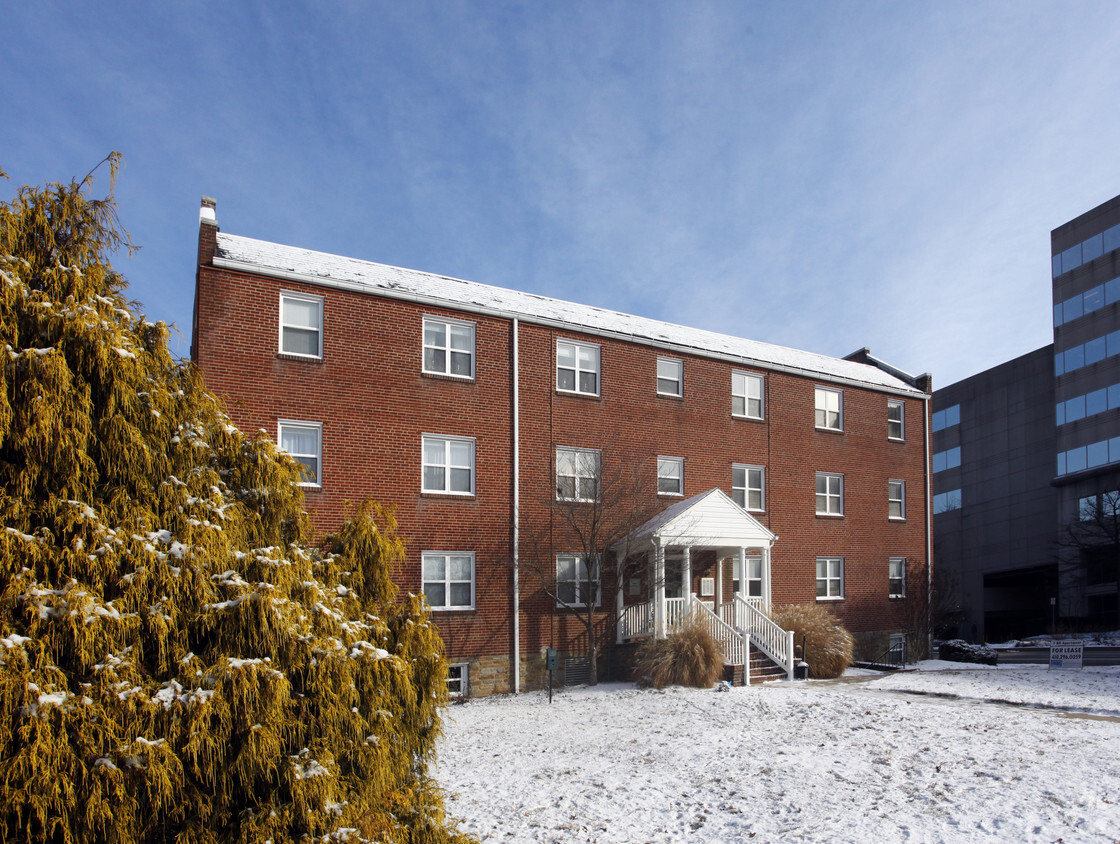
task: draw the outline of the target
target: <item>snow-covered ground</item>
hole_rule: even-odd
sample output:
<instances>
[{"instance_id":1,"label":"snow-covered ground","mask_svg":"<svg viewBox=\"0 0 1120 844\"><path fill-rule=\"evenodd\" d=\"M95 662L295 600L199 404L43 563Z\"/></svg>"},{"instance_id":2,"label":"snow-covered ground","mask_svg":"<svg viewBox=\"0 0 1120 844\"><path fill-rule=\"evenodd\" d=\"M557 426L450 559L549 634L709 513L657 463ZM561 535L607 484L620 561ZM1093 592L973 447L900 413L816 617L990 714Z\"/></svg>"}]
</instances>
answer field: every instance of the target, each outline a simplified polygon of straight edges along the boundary
<instances>
[{"instance_id":1,"label":"snow-covered ground","mask_svg":"<svg viewBox=\"0 0 1120 844\"><path fill-rule=\"evenodd\" d=\"M1045 666L983 667L933 661L920 670L884 676L854 675L843 681L780 682L729 690L640 690L625 683L560 690L549 705L546 692L476 700L448 709L436 775L451 795L448 811L485 842L717 842L794 840L839 842L956 841L1120 842L1120 667L1049 672Z\"/></svg>"}]
</instances>

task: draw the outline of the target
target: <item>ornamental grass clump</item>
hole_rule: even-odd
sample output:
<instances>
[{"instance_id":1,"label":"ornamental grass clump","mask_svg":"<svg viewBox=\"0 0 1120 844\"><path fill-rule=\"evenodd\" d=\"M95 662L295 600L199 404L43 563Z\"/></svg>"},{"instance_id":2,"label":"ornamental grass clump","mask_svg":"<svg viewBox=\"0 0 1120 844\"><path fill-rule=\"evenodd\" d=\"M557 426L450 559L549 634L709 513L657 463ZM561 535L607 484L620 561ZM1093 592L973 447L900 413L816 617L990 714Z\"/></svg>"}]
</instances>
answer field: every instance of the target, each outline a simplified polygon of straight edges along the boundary
<instances>
[{"instance_id":1,"label":"ornamental grass clump","mask_svg":"<svg viewBox=\"0 0 1120 844\"><path fill-rule=\"evenodd\" d=\"M399 599L389 573L404 553L392 513L366 504L337 533L315 546L302 502L298 465L262 436L246 437L232 425L194 367L172 359L167 346L168 327L140 317L123 297L126 282L107 260L119 246L130 246L110 199L91 200L89 180L19 190L12 202L0 204L0 716L0 840L77 844L100 842L461 842L443 814L441 792L427 774L447 694L442 644L421 598Z\"/></svg>"},{"instance_id":2,"label":"ornamental grass clump","mask_svg":"<svg viewBox=\"0 0 1120 844\"><path fill-rule=\"evenodd\" d=\"M710 687L723 676L723 656L719 644L708 632L699 620L693 616L682 628L663 639L647 639L640 647L636 656L636 664L641 678L658 689L671 685L699 688Z\"/></svg>"},{"instance_id":3,"label":"ornamental grass clump","mask_svg":"<svg viewBox=\"0 0 1120 844\"><path fill-rule=\"evenodd\" d=\"M840 676L853 662L853 638L836 616L818 604L787 605L772 611L772 620L785 630L793 630L795 635L795 646L805 645L804 659L809 665L810 677L817 679L832 679Z\"/></svg>"}]
</instances>

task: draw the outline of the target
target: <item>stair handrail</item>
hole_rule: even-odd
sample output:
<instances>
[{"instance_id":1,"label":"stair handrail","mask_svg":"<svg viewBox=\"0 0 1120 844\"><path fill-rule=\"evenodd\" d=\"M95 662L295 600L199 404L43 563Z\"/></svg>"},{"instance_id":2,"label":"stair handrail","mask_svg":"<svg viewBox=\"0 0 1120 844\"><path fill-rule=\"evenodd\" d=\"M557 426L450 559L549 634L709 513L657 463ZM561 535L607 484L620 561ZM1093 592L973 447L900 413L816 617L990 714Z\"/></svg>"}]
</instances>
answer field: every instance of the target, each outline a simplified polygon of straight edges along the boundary
<instances>
[{"instance_id":1,"label":"stair handrail","mask_svg":"<svg viewBox=\"0 0 1120 844\"><path fill-rule=\"evenodd\" d=\"M749 641L786 672L789 679L793 680L795 663L794 656L793 631L786 631L755 606L736 594L733 599L735 610L735 626L749 637Z\"/></svg>"},{"instance_id":2,"label":"stair handrail","mask_svg":"<svg viewBox=\"0 0 1120 844\"><path fill-rule=\"evenodd\" d=\"M705 630L720 644L726 663L733 665L745 665L750 655L743 647L742 635L732 626L719 617L712 609L702 602L693 602L692 617L702 624Z\"/></svg>"}]
</instances>

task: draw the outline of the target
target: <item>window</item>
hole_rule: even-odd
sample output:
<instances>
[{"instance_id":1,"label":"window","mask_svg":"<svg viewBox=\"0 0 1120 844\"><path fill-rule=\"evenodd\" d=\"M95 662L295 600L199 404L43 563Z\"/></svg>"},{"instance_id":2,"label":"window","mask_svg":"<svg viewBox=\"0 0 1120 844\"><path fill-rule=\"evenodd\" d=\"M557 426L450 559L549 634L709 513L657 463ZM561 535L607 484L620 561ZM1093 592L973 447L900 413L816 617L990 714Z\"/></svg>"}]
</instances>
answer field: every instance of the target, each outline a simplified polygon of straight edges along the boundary
<instances>
[{"instance_id":1,"label":"window","mask_svg":"<svg viewBox=\"0 0 1120 844\"><path fill-rule=\"evenodd\" d=\"M956 489L934 495L933 500L933 513L937 514L953 510L957 510L961 509L961 489Z\"/></svg>"},{"instance_id":2,"label":"window","mask_svg":"<svg viewBox=\"0 0 1120 844\"><path fill-rule=\"evenodd\" d=\"M448 664L447 685L449 696L453 698L460 698L467 697L469 693L469 663Z\"/></svg>"},{"instance_id":3,"label":"window","mask_svg":"<svg viewBox=\"0 0 1120 844\"><path fill-rule=\"evenodd\" d=\"M960 405L956 404L932 414L931 430L935 432L950 427L954 426L960 423Z\"/></svg>"},{"instance_id":4,"label":"window","mask_svg":"<svg viewBox=\"0 0 1120 844\"><path fill-rule=\"evenodd\" d=\"M821 429L842 431L842 391L821 387L815 387L815 426Z\"/></svg>"},{"instance_id":5,"label":"window","mask_svg":"<svg viewBox=\"0 0 1120 844\"><path fill-rule=\"evenodd\" d=\"M844 595L843 570L844 564L843 558L835 557L821 557L816 559L816 596L818 600L831 600L842 599Z\"/></svg>"},{"instance_id":6,"label":"window","mask_svg":"<svg viewBox=\"0 0 1120 844\"><path fill-rule=\"evenodd\" d=\"M932 471L935 473L960 466L961 464L961 449L960 446L932 454Z\"/></svg>"},{"instance_id":7,"label":"window","mask_svg":"<svg viewBox=\"0 0 1120 844\"><path fill-rule=\"evenodd\" d=\"M889 518L899 520L905 519L905 481L899 480L888 480L888 504Z\"/></svg>"},{"instance_id":8,"label":"window","mask_svg":"<svg viewBox=\"0 0 1120 844\"><path fill-rule=\"evenodd\" d=\"M556 349L557 369L557 390L564 392L571 392L595 396L599 394L600 350L598 346L570 341L558 340Z\"/></svg>"},{"instance_id":9,"label":"window","mask_svg":"<svg viewBox=\"0 0 1120 844\"><path fill-rule=\"evenodd\" d=\"M888 400L887 405L888 431L888 438L894 440L904 440L904 405L903 401Z\"/></svg>"},{"instance_id":10,"label":"window","mask_svg":"<svg viewBox=\"0 0 1120 844\"><path fill-rule=\"evenodd\" d=\"M1095 520L1098 514L1097 499L1096 495L1079 498L1078 510L1079 520L1085 522L1090 522Z\"/></svg>"},{"instance_id":11,"label":"window","mask_svg":"<svg viewBox=\"0 0 1120 844\"><path fill-rule=\"evenodd\" d=\"M683 495L683 458L659 456L657 460L658 484L658 495Z\"/></svg>"},{"instance_id":12,"label":"window","mask_svg":"<svg viewBox=\"0 0 1120 844\"><path fill-rule=\"evenodd\" d=\"M660 357L657 360L657 393L661 395L679 397L683 396L683 365L682 360Z\"/></svg>"},{"instance_id":13,"label":"window","mask_svg":"<svg viewBox=\"0 0 1120 844\"><path fill-rule=\"evenodd\" d=\"M557 555L557 590L556 595L559 605L572 607L587 606L587 600L591 592L595 593L594 606L601 605L601 596L596 582L598 574L596 565L591 567L590 576L585 556L573 554Z\"/></svg>"},{"instance_id":14,"label":"window","mask_svg":"<svg viewBox=\"0 0 1120 844\"><path fill-rule=\"evenodd\" d=\"M600 453L594 450L560 447L556 448L556 476L557 500L591 502L598 500L598 490L600 467Z\"/></svg>"},{"instance_id":15,"label":"window","mask_svg":"<svg viewBox=\"0 0 1120 844\"><path fill-rule=\"evenodd\" d=\"M755 419L762 419L764 415L763 392L763 376L737 371L732 373L732 412L734 416L739 416Z\"/></svg>"},{"instance_id":16,"label":"window","mask_svg":"<svg viewBox=\"0 0 1120 844\"><path fill-rule=\"evenodd\" d=\"M422 557L422 589L433 610L461 610L474 608L474 553L423 552Z\"/></svg>"},{"instance_id":17,"label":"window","mask_svg":"<svg viewBox=\"0 0 1120 844\"><path fill-rule=\"evenodd\" d=\"M748 597L762 597L763 578L762 557L757 555L746 556L747 573L746 593ZM738 558L732 558L732 591L738 595L740 587L740 566Z\"/></svg>"},{"instance_id":18,"label":"window","mask_svg":"<svg viewBox=\"0 0 1120 844\"><path fill-rule=\"evenodd\" d=\"M278 424L278 441L280 449L285 452L301 464L301 479L298 485L308 487L321 487L321 455L322 427L320 423L287 421L281 419Z\"/></svg>"},{"instance_id":19,"label":"window","mask_svg":"<svg viewBox=\"0 0 1120 844\"><path fill-rule=\"evenodd\" d=\"M424 373L474 378L474 366L475 328L473 323L433 317L423 317L423 369Z\"/></svg>"},{"instance_id":20,"label":"window","mask_svg":"<svg viewBox=\"0 0 1120 844\"><path fill-rule=\"evenodd\" d=\"M280 352L283 354L314 358L322 358L322 297L288 292L281 292L280 297Z\"/></svg>"},{"instance_id":21,"label":"window","mask_svg":"<svg viewBox=\"0 0 1120 844\"><path fill-rule=\"evenodd\" d=\"M749 511L763 511L765 507L764 486L764 467L733 464L732 498L739 506Z\"/></svg>"},{"instance_id":22,"label":"window","mask_svg":"<svg viewBox=\"0 0 1120 844\"><path fill-rule=\"evenodd\" d=\"M889 598L901 598L906 596L906 562L905 558L889 558L888 565Z\"/></svg>"},{"instance_id":23,"label":"window","mask_svg":"<svg viewBox=\"0 0 1120 844\"><path fill-rule=\"evenodd\" d=\"M816 515L843 515L843 476L839 474L816 473Z\"/></svg>"},{"instance_id":24,"label":"window","mask_svg":"<svg viewBox=\"0 0 1120 844\"><path fill-rule=\"evenodd\" d=\"M461 495L474 495L475 440L471 438L451 437L431 435L423 435L422 493L443 493Z\"/></svg>"}]
</instances>

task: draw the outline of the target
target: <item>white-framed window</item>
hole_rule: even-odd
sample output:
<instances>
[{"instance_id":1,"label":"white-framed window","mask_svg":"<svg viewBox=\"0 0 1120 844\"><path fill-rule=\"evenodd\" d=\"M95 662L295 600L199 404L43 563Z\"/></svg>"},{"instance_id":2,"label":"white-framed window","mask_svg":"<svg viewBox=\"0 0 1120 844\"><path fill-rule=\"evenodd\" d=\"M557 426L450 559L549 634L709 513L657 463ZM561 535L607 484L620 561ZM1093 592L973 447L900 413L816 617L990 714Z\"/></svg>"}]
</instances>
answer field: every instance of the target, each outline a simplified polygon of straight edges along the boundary
<instances>
[{"instance_id":1,"label":"white-framed window","mask_svg":"<svg viewBox=\"0 0 1120 844\"><path fill-rule=\"evenodd\" d=\"M738 464L733 464L732 495L733 501L748 511L757 512L765 511L765 472L764 467Z\"/></svg>"},{"instance_id":2,"label":"white-framed window","mask_svg":"<svg viewBox=\"0 0 1120 844\"><path fill-rule=\"evenodd\" d=\"M901 598L906 596L906 559L902 557L889 558L888 566L889 598Z\"/></svg>"},{"instance_id":3,"label":"white-framed window","mask_svg":"<svg viewBox=\"0 0 1120 844\"><path fill-rule=\"evenodd\" d=\"M323 297L314 295L282 291L280 295L279 313L279 351L283 354L317 359L322 357L322 333Z\"/></svg>"},{"instance_id":4,"label":"white-framed window","mask_svg":"<svg viewBox=\"0 0 1120 844\"><path fill-rule=\"evenodd\" d=\"M905 406L903 401L899 400L888 400L887 405L888 438L892 440L898 440L900 441L905 439Z\"/></svg>"},{"instance_id":5,"label":"white-framed window","mask_svg":"<svg viewBox=\"0 0 1120 844\"><path fill-rule=\"evenodd\" d=\"M426 315L423 319L423 371L430 374L447 375L469 379L474 377L475 323Z\"/></svg>"},{"instance_id":6,"label":"white-framed window","mask_svg":"<svg viewBox=\"0 0 1120 844\"><path fill-rule=\"evenodd\" d=\"M843 420L842 415L843 399L842 390L817 386L815 390L815 426L820 429L833 430L843 430Z\"/></svg>"},{"instance_id":7,"label":"white-framed window","mask_svg":"<svg viewBox=\"0 0 1120 844\"><path fill-rule=\"evenodd\" d=\"M278 420L278 447L301 464L301 479L298 485L306 487L322 487L322 423L288 420Z\"/></svg>"},{"instance_id":8,"label":"white-framed window","mask_svg":"<svg viewBox=\"0 0 1120 844\"><path fill-rule=\"evenodd\" d=\"M758 555L746 555L747 574L746 593L748 597L763 597L763 574L762 557ZM732 590L738 595L740 587L740 564L738 558L732 558Z\"/></svg>"},{"instance_id":9,"label":"white-framed window","mask_svg":"<svg viewBox=\"0 0 1120 844\"><path fill-rule=\"evenodd\" d=\"M557 391L569 392L595 396L599 395L600 347L596 345L564 340L556 340Z\"/></svg>"},{"instance_id":10,"label":"white-framed window","mask_svg":"<svg viewBox=\"0 0 1120 844\"><path fill-rule=\"evenodd\" d=\"M422 438L422 492L462 495L473 495L475 470L475 440L471 438L424 434Z\"/></svg>"},{"instance_id":11,"label":"white-framed window","mask_svg":"<svg viewBox=\"0 0 1120 844\"><path fill-rule=\"evenodd\" d=\"M448 667L447 683L448 693L451 698L464 698L469 696L469 663L450 663Z\"/></svg>"},{"instance_id":12,"label":"white-framed window","mask_svg":"<svg viewBox=\"0 0 1120 844\"><path fill-rule=\"evenodd\" d=\"M843 475L821 472L816 474L816 515L843 515Z\"/></svg>"},{"instance_id":13,"label":"white-framed window","mask_svg":"<svg viewBox=\"0 0 1120 844\"><path fill-rule=\"evenodd\" d=\"M844 561L842 557L818 557L816 561L816 594L817 600L837 600L844 598Z\"/></svg>"},{"instance_id":14,"label":"white-framed window","mask_svg":"<svg viewBox=\"0 0 1120 844\"><path fill-rule=\"evenodd\" d=\"M684 458L659 456L657 460L657 478L658 494L678 496L683 495L683 476Z\"/></svg>"},{"instance_id":15,"label":"white-framed window","mask_svg":"<svg viewBox=\"0 0 1120 844\"><path fill-rule=\"evenodd\" d=\"M557 500L564 501L589 502L597 501L599 484L601 457L599 450L564 447L556 447L556 480Z\"/></svg>"},{"instance_id":16,"label":"white-framed window","mask_svg":"<svg viewBox=\"0 0 1120 844\"><path fill-rule=\"evenodd\" d=\"M715 577L702 577L700 580L700 597L714 597L715 593Z\"/></svg>"},{"instance_id":17,"label":"white-framed window","mask_svg":"<svg viewBox=\"0 0 1120 844\"><path fill-rule=\"evenodd\" d=\"M475 601L475 556L473 552L441 552L429 551L422 553L422 589L432 610L465 610L474 609Z\"/></svg>"},{"instance_id":18,"label":"white-framed window","mask_svg":"<svg viewBox=\"0 0 1120 844\"><path fill-rule=\"evenodd\" d=\"M683 362L679 359L663 357L657 357L657 394L666 396L679 397L683 396Z\"/></svg>"},{"instance_id":19,"label":"white-framed window","mask_svg":"<svg viewBox=\"0 0 1120 844\"><path fill-rule=\"evenodd\" d=\"M754 419L764 419L764 380L762 375L738 371L732 371L732 415Z\"/></svg>"},{"instance_id":20,"label":"white-framed window","mask_svg":"<svg viewBox=\"0 0 1120 844\"><path fill-rule=\"evenodd\" d=\"M888 510L890 519L900 520L905 519L905 481L892 479L888 481Z\"/></svg>"},{"instance_id":21,"label":"white-framed window","mask_svg":"<svg viewBox=\"0 0 1120 844\"><path fill-rule=\"evenodd\" d=\"M594 606L601 606L601 592L596 581L598 576L597 566L592 565L589 572L587 557L581 554L559 554L556 558L557 571L556 582L558 605L573 607L587 606L588 600L592 593L595 593Z\"/></svg>"}]
</instances>

